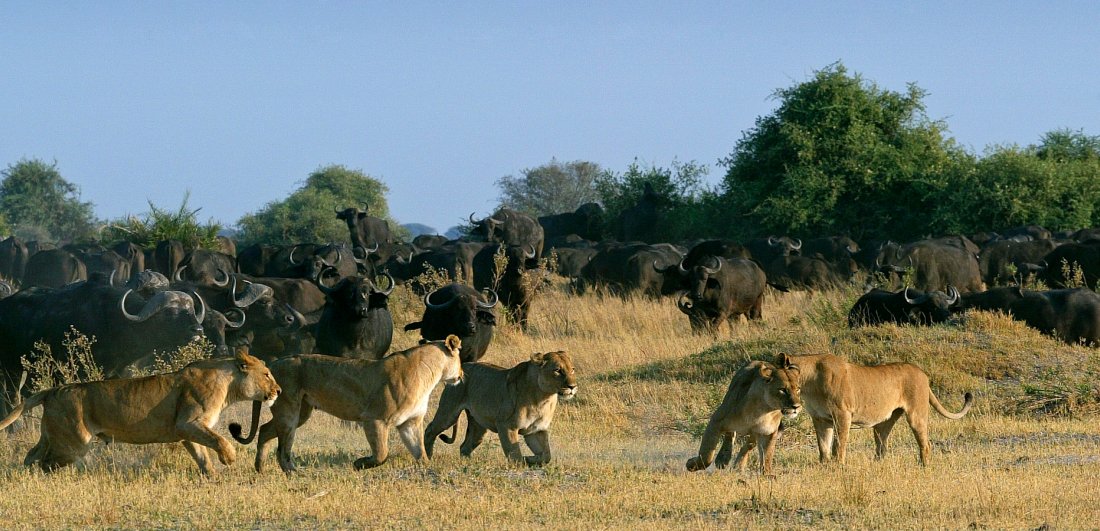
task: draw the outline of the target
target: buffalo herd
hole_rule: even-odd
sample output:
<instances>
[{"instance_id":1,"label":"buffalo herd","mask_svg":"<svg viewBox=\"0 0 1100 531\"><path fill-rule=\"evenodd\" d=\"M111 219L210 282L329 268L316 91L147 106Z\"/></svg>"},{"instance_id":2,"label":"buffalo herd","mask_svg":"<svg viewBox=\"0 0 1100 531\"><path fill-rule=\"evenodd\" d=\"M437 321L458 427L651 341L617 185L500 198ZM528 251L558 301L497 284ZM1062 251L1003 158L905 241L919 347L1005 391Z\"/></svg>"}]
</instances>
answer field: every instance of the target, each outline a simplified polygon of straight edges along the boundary
<instances>
[{"instance_id":1,"label":"buffalo herd","mask_svg":"<svg viewBox=\"0 0 1100 531\"><path fill-rule=\"evenodd\" d=\"M761 319L769 291L819 291L854 285L867 288L848 314L850 327L890 323L924 325L944 322L967 308L1000 311L1066 343L1100 343L1100 296L1095 291L1100 273L1100 229L1053 233L1036 225L978 235L929 238L913 242L857 241L845 236L806 238L771 236L742 241L714 239L672 243L653 242L659 202L651 190L619 218L615 231L623 241L597 240L606 224L601 206L589 203L570 213L535 218L505 207L480 220L471 215L469 236L458 240L422 235L408 243L396 240L387 222L353 206L334 214L348 225L350 241L237 247L227 237L219 240L218 250L189 249L180 241L164 240L146 250L132 243L51 245L9 237L0 243L0 378L15 383L22 372L21 358L41 343L60 354L72 329L95 338L94 359L110 374L120 374L203 335L223 354L235 346L250 345L256 353L278 356L314 351L332 355L377 359L389 351L394 325L387 303L393 288L431 271L444 271L455 283L419 290L425 307L422 320L404 325L405 330L419 330L424 341L460 336L463 361L475 361L485 355L501 312L523 330L534 295L553 272L567 279L570 291L666 299L684 313L695 331L713 331L724 321ZM1022 289L1031 280L1045 284L1043 292Z\"/></svg>"}]
</instances>

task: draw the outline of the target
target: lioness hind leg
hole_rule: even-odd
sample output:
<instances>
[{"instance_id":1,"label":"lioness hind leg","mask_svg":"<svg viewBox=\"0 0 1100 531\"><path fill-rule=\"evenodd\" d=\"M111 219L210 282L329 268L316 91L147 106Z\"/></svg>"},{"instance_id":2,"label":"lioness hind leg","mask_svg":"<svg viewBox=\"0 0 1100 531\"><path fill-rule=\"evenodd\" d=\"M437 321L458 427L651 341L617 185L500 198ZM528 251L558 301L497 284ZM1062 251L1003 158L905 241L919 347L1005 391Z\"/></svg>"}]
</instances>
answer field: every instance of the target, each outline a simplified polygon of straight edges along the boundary
<instances>
[{"instance_id":1,"label":"lioness hind leg","mask_svg":"<svg viewBox=\"0 0 1100 531\"><path fill-rule=\"evenodd\" d=\"M532 451L534 455L524 458L528 466L541 466L551 462L551 453L549 435L549 431L540 431L523 436L527 445Z\"/></svg>"},{"instance_id":2,"label":"lioness hind leg","mask_svg":"<svg viewBox=\"0 0 1100 531\"><path fill-rule=\"evenodd\" d=\"M919 459L921 465L928 465L931 455L931 447L928 432L927 416L920 418L912 412L907 413L907 419L915 438L919 448Z\"/></svg>"},{"instance_id":3,"label":"lioness hind leg","mask_svg":"<svg viewBox=\"0 0 1100 531\"><path fill-rule=\"evenodd\" d=\"M353 465L356 470L372 468L382 465L388 457L388 447L389 427L382 422L377 420L372 420L361 423L369 445L372 450L373 455L360 458L355 461Z\"/></svg>"},{"instance_id":4,"label":"lioness hind leg","mask_svg":"<svg viewBox=\"0 0 1100 531\"><path fill-rule=\"evenodd\" d=\"M474 420L471 415L467 414L467 428L465 437L460 449L460 454L464 457L469 457L473 451L482 443L487 432L486 428Z\"/></svg>"},{"instance_id":5,"label":"lioness hind leg","mask_svg":"<svg viewBox=\"0 0 1100 531\"><path fill-rule=\"evenodd\" d=\"M876 447L876 459L880 459L884 457L888 448L888 440L895 423L902 415L904 411L899 408L893 413L891 417L879 424L873 427L874 431Z\"/></svg>"}]
</instances>

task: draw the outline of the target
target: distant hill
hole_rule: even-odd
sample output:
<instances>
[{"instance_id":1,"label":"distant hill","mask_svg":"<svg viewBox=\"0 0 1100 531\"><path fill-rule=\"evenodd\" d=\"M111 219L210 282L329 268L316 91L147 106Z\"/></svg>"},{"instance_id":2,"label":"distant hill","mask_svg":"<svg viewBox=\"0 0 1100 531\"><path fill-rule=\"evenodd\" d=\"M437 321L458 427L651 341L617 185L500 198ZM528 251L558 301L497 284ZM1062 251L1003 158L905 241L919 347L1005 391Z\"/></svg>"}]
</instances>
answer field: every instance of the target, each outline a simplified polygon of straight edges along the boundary
<instances>
[{"instance_id":1,"label":"distant hill","mask_svg":"<svg viewBox=\"0 0 1100 531\"><path fill-rule=\"evenodd\" d=\"M435 235L439 232L433 227L418 223L409 223L400 225L409 231L411 237L414 237L425 234L430 235Z\"/></svg>"}]
</instances>

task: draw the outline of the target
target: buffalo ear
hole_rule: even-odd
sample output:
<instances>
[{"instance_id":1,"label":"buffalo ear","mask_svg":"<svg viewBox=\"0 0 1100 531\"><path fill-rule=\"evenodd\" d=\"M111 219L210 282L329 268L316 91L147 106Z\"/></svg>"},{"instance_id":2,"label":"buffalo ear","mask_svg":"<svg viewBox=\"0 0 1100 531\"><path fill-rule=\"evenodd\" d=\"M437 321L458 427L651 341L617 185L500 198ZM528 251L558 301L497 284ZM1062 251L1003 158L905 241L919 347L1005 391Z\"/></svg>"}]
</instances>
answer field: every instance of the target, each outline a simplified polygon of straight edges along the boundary
<instances>
[{"instance_id":1,"label":"buffalo ear","mask_svg":"<svg viewBox=\"0 0 1100 531\"><path fill-rule=\"evenodd\" d=\"M766 382L771 382L774 373L773 368L770 364L760 364L758 371L759 376Z\"/></svg>"}]
</instances>

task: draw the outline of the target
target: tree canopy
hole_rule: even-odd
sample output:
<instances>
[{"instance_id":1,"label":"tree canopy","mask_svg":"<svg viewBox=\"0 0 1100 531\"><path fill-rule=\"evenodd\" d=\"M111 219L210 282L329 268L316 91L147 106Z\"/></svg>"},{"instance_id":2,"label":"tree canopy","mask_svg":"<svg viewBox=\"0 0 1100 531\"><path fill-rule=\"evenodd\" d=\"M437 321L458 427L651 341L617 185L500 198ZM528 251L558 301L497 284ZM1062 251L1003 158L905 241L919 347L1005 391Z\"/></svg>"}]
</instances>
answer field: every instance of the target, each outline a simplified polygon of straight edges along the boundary
<instances>
[{"instance_id":1,"label":"tree canopy","mask_svg":"<svg viewBox=\"0 0 1100 531\"><path fill-rule=\"evenodd\" d=\"M141 216L130 216L107 224L102 235L103 239L108 242L123 240L137 244L146 249L153 249L161 240L179 240L188 249L199 248L218 249L217 235L222 228L220 224L212 220L202 223L198 221L198 214L202 208L190 209L189 204L190 194L189 190L184 196L180 206L174 210L159 207L149 201L149 211Z\"/></svg>"},{"instance_id":2,"label":"tree canopy","mask_svg":"<svg viewBox=\"0 0 1100 531\"><path fill-rule=\"evenodd\" d=\"M349 231L345 222L336 218L335 212L350 207L367 208L370 215L388 220L392 230L400 237L406 232L390 219L385 195L389 188L382 182L356 169L349 169L341 165L330 165L319 168L309 175L302 186L284 200L271 202L255 213L246 214L237 222L240 229L239 239L244 246L255 243L286 244L309 242L344 242L349 240Z\"/></svg>"},{"instance_id":3,"label":"tree canopy","mask_svg":"<svg viewBox=\"0 0 1100 531\"><path fill-rule=\"evenodd\" d=\"M548 164L522 170L519 177L509 175L501 178L496 183L501 192L500 201L502 206L536 216L541 216L575 211L582 204L597 201L599 197L596 188L596 181L603 172L599 164L578 160L565 163L552 159Z\"/></svg>"},{"instance_id":4,"label":"tree canopy","mask_svg":"<svg viewBox=\"0 0 1100 531\"><path fill-rule=\"evenodd\" d=\"M47 163L38 159L23 159L9 166L0 173L4 179L0 183L0 210L13 231L24 239L77 241L89 238L93 235L95 223L92 203L80 201L79 188L62 177L56 163Z\"/></svg>"},{"instance_id":5,"label":"tree canopy","mask_svg":"<svg viewBox=\"0 0 1100 531\"><path fill-rule=\"evenodd\" d=\"M596 188L605 211L608 234L619 234L620 215L623 211L637 204L646 186L650 186L658 201L658 207L661 213L659 226L654 228L653 237L665 241L677 241L714 233L713 220L715 194L706 184L704 179L708 172L707 167L692 161L684 163L674 160L668 168L655 165L644 165L634 160L623 173L605 172L596 180Z\"/></svg>"}]
</instances>

